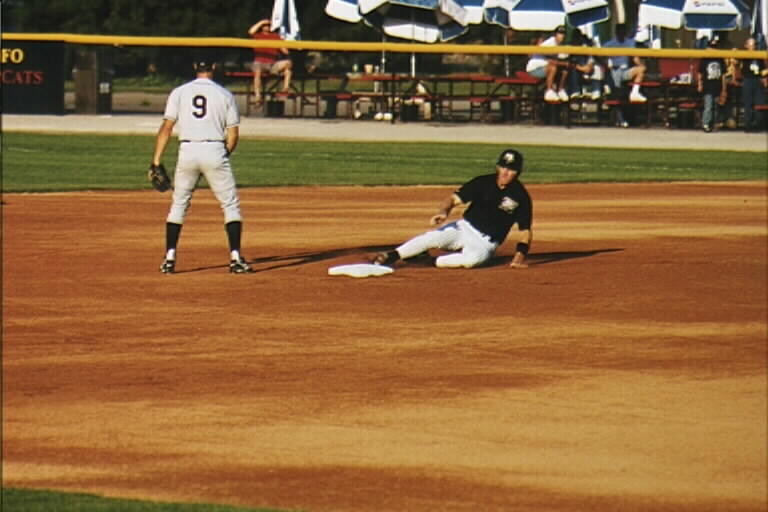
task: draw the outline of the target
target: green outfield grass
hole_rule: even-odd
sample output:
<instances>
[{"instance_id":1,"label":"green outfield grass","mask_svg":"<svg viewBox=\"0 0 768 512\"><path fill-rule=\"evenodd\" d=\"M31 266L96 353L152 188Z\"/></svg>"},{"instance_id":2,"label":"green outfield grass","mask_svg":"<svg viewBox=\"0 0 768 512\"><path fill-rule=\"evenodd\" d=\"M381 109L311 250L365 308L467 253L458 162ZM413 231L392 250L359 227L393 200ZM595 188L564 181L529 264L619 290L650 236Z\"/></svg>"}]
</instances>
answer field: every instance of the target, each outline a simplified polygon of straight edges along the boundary
<instances>
[{"instance_id":1,"label":"green outfield grass","mask_svg":"<svg viewBox=\"0 0 768 512\"><path fill-rule=\"evenodd\" d=\"M505 146L494 144L303 141L243 138L232 158L239 186L345 185L453 185L483 172L493 172L493 161ZM2 141L2 191L7 192L36 192L111 189L148 189L145 173L153 152L154 135L45 134L5 132ZM519 145L526 158L525 183L765 180L767 171L765 153L752 152L583 148ZM175 162L176 144L170 144L164 160L170 170Z\"/></svg>"},{"instance_id":2,"label":"green outfield grass","mask_svg":"<svg viewBox=\"0 0 768 512\"><path fill-rule=\"evenodd\" d=\"M480 173L494 171L493 161L505 147L497 144L296 141L244 138L232 158L240 187L308 185L456 185ZM149 189L146 174L155 139L149 135L63 135L4 132L2 140L2 192L38 192L113 189ZM517 146L526 156L526 169L523 178L526 183L765 180L767 171L765 153L717 151L647 150L522 146ZM12 512L56 511L61 512L103 511L156 512L262 512L266 510L209 505L170 504L101 498L93 495L10 489L2 489L2 510ZM176 144L170 144L164 161L170 169L175 162Z\"/></svg>"},{"instance_id":3,"label":"green outfield grass","mask_svg":"<svg viewBox=\"0 0 768 512\"><path fill-rule=\"evenodd\" d=\"M124 512L280 512L276 509L247 508L208 504L180 504L106 498L90 494L74 493L65 493L46 491L13 489L3 488L2 493L2 512L111 512L115 511Z\"/></svg>"}]
</instances>

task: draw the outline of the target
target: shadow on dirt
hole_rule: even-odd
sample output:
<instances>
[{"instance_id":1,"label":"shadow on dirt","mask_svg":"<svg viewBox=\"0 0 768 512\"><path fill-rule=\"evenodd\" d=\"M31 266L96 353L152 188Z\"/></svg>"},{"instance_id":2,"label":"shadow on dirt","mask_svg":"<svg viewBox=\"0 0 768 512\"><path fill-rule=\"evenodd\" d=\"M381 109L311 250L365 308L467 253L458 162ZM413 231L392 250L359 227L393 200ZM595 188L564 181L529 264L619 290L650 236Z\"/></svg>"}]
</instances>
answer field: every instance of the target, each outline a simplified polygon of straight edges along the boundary
<instances>
[{"instance_id":1,"label":"shadow on dirt","mask_svg":"<svg viewBox=\"0 0 768 512\"><path fill-rule=\"evenodd\" d=\"M534 266L560 262L573 259L585 258L607 253L619 252L625 250L622 248L610 248L608 249L601 249L585 251L567 251L540 253L533 253L528 256L527 261L530 266ZM507 257L505 263L511 262L512 257Z\"/></svg>"},{"instance_id":2,"label":"shadow on dirt","mask_svg":"<svg viewBox=\"0 0 768 512\"><path fill-rule=\"evenodd\" d=\"M368 262L368 256L380 251L391 250L393 246L364 246L359 247L339 249L317 252L306 252L246 259L256 273L284 268L288 268L353 255L358 255L361 263ZM622 248L610 248L585 251L566 251L539 253L531 253L527 259L529 266L535 266L594 256L601 254L624 251ZM426 253L407 260L408 266L414 266L433 267L435 256ZM511 262L513 256L507 256L492 259L485 267L493 267L507 265ZM227 265L217 265L175 271L178 273L188 273L227 268Z\"/></svg>"},{"instance_id":3,"label":"shadow on dirt","mask_svg":"<svg viewBox=\"0 0 768 512\"><path fill-rule=\"evenodd\" d=\"M256 258L245 258L247 262L253 269L254 273L263 272L282 268L286 268L318 262L351 255L359 255L361 264L367 262L367 256L380 251L392 249L391 246L365 246L361 247L338 249L316 252L303 252L291 254L271 256L267 256ZM204 271L218 269L227 268L228 265L221 265L209 266L180 270L175 271L179 274Z\"/></svg>"}]
</instances>

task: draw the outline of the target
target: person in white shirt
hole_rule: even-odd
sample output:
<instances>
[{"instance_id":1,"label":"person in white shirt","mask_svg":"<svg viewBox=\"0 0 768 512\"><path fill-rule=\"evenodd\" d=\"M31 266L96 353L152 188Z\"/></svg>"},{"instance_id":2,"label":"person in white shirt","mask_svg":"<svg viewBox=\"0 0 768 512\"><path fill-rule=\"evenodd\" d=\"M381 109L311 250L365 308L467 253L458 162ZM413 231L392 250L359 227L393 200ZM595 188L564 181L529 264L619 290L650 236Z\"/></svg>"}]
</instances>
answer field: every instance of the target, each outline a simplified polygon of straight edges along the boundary
<instances>
[{"instance_id":1,"label":"person in white shirt","mask_svg":"<svg viewBox=\"0 0 768 512\"><path fill-rule=\"evenodd\" d=\"M171 207L166 220L166 256L160 268L161 273L170 274L175 273L177 246L182 226L194 191L202 174L222 208L230 253L229 272L238 274L252 272L240 253L242 222L239 197L229 157L238 144L240 118L236 102L232 93L212 80L215 64L209 61L198 60L193 63L197 78L174 89L168 97L162 123L157 133L152 163L158 166L175 126L178 125L179 152L174 177L174 187Z\"/></svg>"},{"instance_id":2,"label":"person in white shirt","mask_svg":"<svg viewBox=\"0 0 768 512\"><path fill-rule=\"evenodd\" d=\"M534 77L545 80L546 86L544 100L551 103L555 103L561 101L566 102L570 99L565 88L568 74L569 63L567 54L548 55L540 54L536 54L531 56L526 66L526 72ZM558 26L552 35L538 45L544 47L560 46L564 43L566 32L565 26Z\"/></svg>"},{"instance_id":3,"label":"person in white shirt","mask_svg":"<svg viewBox=\"0 0 768 512\"><path fill-rule=\"evenodd\" d=\"M609 68L612 81L612 86L619 90L625 82L631 82L632 84L629 96L630 103L643 103L648 100L640 91L640 85L643 80L646 68L639 57L615 56L611 56L608 61ZM604 48L636 48L635 39L626 37L626 25L618 23L615 27L615 37L604 44Z\"/></svg>"}]
</instances>

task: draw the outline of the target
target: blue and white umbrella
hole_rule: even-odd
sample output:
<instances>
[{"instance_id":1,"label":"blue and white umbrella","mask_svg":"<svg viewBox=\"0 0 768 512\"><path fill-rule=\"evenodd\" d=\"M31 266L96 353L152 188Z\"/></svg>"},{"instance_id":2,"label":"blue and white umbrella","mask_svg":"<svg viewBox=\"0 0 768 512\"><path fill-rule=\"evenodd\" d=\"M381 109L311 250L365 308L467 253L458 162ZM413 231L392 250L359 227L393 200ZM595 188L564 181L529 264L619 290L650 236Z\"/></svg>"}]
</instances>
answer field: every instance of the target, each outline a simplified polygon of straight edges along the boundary
<instances>
[{"instance_id":1,"label":"blue and white umbrella","mask_svg":"<svg viewBox=\"0 0 768 512\"><path fill-rule=\"evenodd\" d=\"M462 7L463 2L477 3L485 0L328 0L325 10L327 15L347 22L356 23L362 19L366 24L380 30L387 36L427 43L434 43L440 41L447 41L465 33L472 13Z\"/></svg>"},{"instance_id":2,"label":"blue and white umbrella","mask_svg":"<svg viewBox=\"0 0 768 512\"><path fill-rule=\"evenodd\" d=\"M326 14L335 18L354 23L362 19L366 24L379 30L386 36L404 39L417 42L430 43L450 40L467 32L468 14L461 4L462 0L328 0L325 10ZM415 52L411 56L411 74L415 76ZM384 68L385 57L382 51L382 71Z\"/></svg>"},{"instance_id":3,"label":"blue and white umbrella","mask_svg":"<svg viewBox=\"0 0 768 512\"><path fill-rule=\"evenodd\" d=\"M486 0L455 0L464 10L466 14L464 18L465 24L479 24L484 22L484 12Z\"/></svg>"},{"instance_id":4,"label":"blue and white umbrella","mask_svg":"<svg viewBox=\"0 0 768 512\"><path fill-rule=\"evenodd\" d=\"M357 0L328 0L325 9L325 13L331 17L352 23L356 23L362 20Z\"/></svg>"},{"instance_id":5,"label":"blue and white umbrella","mask_svg":"<svg viewBox=\"0 0 768 512\"><path fill-rule=\"evenodd\" d=\"M635 35L635 40L642 43L649 41L649 46L655 48L661 48L661 27L676 30L682 28L683 18L682 11L686 0L643 0L638 8L637 25L637 31Z\"/></svg>"},{"instance_id":6,"label":"blue and white umbrella","mask_svg":"<svg viewBox=\"0 0 768 512\"><path fill-rule=\"evenodd\" d=\"M572 26L578 26L589 25L604 22L610 18L610 10L607 1L603 0L563 0L567 23Z\"/></svg>"},{"instance_id":7,"label":"blue and white umbrella","mask_svg":"<svg viewBox=\"0 0 768 512\"><path fill-rule=\"evenodd\" d=\"M749 8L740 0L686 0L682 8L683 24L687 30L705 30L722 31L739 29L748 27L750 19Z\"/></svg>"},{"instance_id":8,"label":"blue and white umbrella","mask_svg":"<svg viewBox=\"0 0 768 512\"><path fill-rule=\"evenodd\" d=\"M448 41L465 33L467 29L466 22L467 13L456 0L358 0L359 11L365 22L369 25L379 29L387 36L427 43L434 43L440 41Z\"/></svg>"},{"instance_id":9,"label":"blue and white umbrella","mask_svg":"<svg viewBox=\"0 0 768 512\"><path fill-rule=\"evenodd\" d=\"M610 16L610 10L606 0L488 0L485 5L485 18L487 22L522 31L529 30L546 31L553 30L560 25L581 26L606 21Z\"/></svg>"},{"instance_id":10,"label":"blue and white umbrella","mask_svg":"<svg viewBox=\"0 0 768 512\"><path fill-rule=\"evenodd\" d=\"M685 0L643 0L638 9L638 26L655 26L673 29L678 29L682 27L683 19L682 13Z\"/></svg>"},{"instance_id":11,"label":"blue and white umbrella","mask_svg":"<svg viewBox=\"0 0 768 512\"><path fill-rule=\"evenodd\" d=\"M275 0L271 20L272 31L278 30L281 37L285 40L300 40L300 28L295 7L294 0Z\"/></svg>"}]
</instances>

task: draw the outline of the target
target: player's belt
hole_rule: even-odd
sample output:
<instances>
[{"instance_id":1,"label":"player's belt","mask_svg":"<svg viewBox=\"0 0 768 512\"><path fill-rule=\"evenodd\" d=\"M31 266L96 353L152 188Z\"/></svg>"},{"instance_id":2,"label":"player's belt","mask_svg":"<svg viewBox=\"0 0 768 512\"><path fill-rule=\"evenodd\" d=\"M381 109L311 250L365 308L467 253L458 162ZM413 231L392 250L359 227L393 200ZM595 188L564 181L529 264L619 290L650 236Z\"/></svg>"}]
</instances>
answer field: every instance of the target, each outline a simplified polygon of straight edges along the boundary
<instances>
[{"instance_id":1,"label":"player's belt","mask_svg":"<svg viewBox=\"0 0 768 512\"><path fill-rule=\"evenodd\" d=\"M209 139L207 140L180 140L180 143L223 143L226 141L222 140L215 140Z\"/></svg>"}]
</instances>

